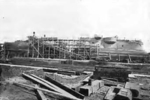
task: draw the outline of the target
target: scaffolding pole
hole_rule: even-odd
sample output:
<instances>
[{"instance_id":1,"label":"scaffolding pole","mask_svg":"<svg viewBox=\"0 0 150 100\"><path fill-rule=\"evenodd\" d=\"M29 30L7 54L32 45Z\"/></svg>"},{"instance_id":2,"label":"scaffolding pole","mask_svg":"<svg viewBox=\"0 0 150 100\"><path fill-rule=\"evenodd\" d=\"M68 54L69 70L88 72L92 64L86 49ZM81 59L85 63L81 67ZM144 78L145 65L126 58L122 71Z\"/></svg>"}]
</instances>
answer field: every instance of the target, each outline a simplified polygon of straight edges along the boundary
<instances>
[{"instance_id":1,"label":"scaffolding pole","mask_svg":"<svg viewBox=\"0 0 150 100\"><path fill-rule=\"evenodd\" d=\"M39 49L39 40L38 38L38 57L37 57L38 59L40 54L39 53L40 52Z\"/></svg>"}]
</instances>

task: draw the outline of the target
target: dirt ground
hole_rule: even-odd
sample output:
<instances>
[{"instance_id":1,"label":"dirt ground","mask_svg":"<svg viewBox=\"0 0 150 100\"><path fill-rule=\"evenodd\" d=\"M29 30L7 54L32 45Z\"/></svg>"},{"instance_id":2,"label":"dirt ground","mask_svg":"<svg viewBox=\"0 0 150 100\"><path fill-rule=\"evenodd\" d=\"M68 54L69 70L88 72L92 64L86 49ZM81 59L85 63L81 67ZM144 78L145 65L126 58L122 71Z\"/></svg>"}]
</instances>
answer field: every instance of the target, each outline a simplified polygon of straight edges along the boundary
<instances>
[{"instance_id":1,"label":"dirt ground","mask_svg":"<svg viewBox=\"0 0 150 100\"><path fill-rule=\"evenodd\" d=\"M26 80L21 77L13 77L11 78L10 78L2 82L0 86L0 100L39 100L39 99L35 91L29 88L27 88L13 84L13 82L17 83L21 83L31 85L33 84L31 83L30 82ZM60 99L60 100L63 98L59 97L55 97L55 95L50 94L46 96L51 99L47 99L50 100L55 100Z\"/></svg>"},{"instance_id":2,"label":"dirt ground","mask_svg":"<svg viewBox=\"0 0 150 100\"><path fill-rule=\"evenodd\" d=\"M33 70L35 69L27 68L12 68L5 66L0 66L1 69L2 67L2 72L0 76L0 100L38 100L38 99L34 91L28 90L17 86L12 84L14 82L30 84L31 83L27 81L21 77L22 72L33 73L36 75L41 76L39 75L43 76L43 72L38 70L34 71ZM27 65L38 66L53 68L57 68L61 70L86 71L94 71L94 64L66 64L54 63L50 63L46 61L41 63L39 60L37 64L36 62L38 61L33 60L27 62L30 62L25 64ZM143 78L139 77L136 79L131 79L130 81L134 82L138 82L141 86L141 95L143 99L144 100L150 100L150 79L148 78ZM135 72L132 73L136 73L149 74L150 70L149 66L145 67L137 68L138 67L131 69ZM89 97L85 97L85 100L103 100L104 94L98 93L94 94L93 94ZM49 96L51 100L64 99L53 95L49 95ZM24 64L24 62L22 63L21 61L18 63L14 61L13 63L16 64ZM109 89L105 87L103 91L107 91Z\"/></svg>"},{"instance_id":3,"label":"dirt ground","mask_svg":"<svg viewBox=\"0 0 150 100\"><path fill-rule=\"evenodd\" d=\"M33 92L27 91L27 90L17 86L13 85L12 82L15 82L13 81L20 83L26 83L26 80L22 79L19 77L16 77L8 79L1 83L0 88L0 98L1 98L0 100L37 100L36 94Z\"/></svg>"},{"instance_id":4,"label":"dirt ground","mask_svg":"<svg viewBox=\"0 0 150 100\"><path fill-rule=\"evenodd\" d=\"M32 82L28 81L21 76L21 74L22 72L27 73L34 74L40 77L44 77L44 74L48 75L49 74L45 73L41 70L36 70L35 68L35 70L28 68L13 68L9 67L1 66L3 73L1 73L2 78L0 82L0 100L39 100L39 98L37 98L37 94L33 90L21 87L13 84L13 82L17 83L21 83L30 85L34 84ZM51 94L47 94L47 97L51 99L49 100L68 100L65 98L63 98L56 95ZM77 81L83 80L81 79L86 77L87 76L83 76L80 78L76 78ZM63 79L62 83L64 81Z\"/></svg>"}]
</instances>

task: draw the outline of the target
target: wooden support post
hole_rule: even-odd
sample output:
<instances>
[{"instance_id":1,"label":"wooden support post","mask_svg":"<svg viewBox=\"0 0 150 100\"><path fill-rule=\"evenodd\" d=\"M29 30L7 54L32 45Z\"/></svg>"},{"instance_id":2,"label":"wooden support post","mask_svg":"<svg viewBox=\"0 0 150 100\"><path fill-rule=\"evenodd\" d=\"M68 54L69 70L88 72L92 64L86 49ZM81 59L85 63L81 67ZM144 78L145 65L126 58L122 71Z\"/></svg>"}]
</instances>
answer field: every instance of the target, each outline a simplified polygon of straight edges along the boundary
<instances>
[{"instance_id":1,"label":"wooden support post","mask_svg":"<svg viewBox=\"0 0 150 100\"><path fill-rule=\"evenodd\" d=\"M71 59L71 55L73 55L71 51L70 42L72 41L69 41L69 46L68 46L69 48L70 56L69 54L69 59ZM68 45L68 42L67 44Z\"/></svg>"},{"instance_id":2,"label":"wooden support post","mask_svg":"<svg viewBox=\"0 0 150 100\"><path fill-rule=\"evenodd\" d=\"M48 56L50 59L50 47L49 45Z\"/></svg>"},{"instance_id":3,"label":"wooden support post","mask_svg":"<svg viewBox=\"0 0 150 100\"><path fill-rule=\"evenodd\" d=\"M39 58L39 38L38 41L38 54L37 58Z\"/></svg>"},{"instance_id":4,"label":"wooden support post","mask_svg":"<svg viewBox=\"0 0 150 100\"><path fill-rule=\"evenodd\" d=\"M45 34L42 42L43 42L43 59L45 57L44 52L44 42Z\"/></svg>"},{"instance_id":5,"label":"wooden support post","mask_svg":"<svg viewBox=\"0 0 150 100\"><path fill-rule=\"evenodd\" d=\"M34 56L34 44L35 32L33 32L33 36L32 45L32 59Z\"/></svg>"},{"instance_id":6,"label":"wooden support post","mask_svg":"<svg viewBox=\"0 0 150 100\"><path fill-rule=\"evenodd\" d=\"M129 54L128 53L129 61L130 62L132 62L132 60Z\"/></svg>"},{"instance_id":7,"label":"wooden support post","mask_svg":"<svg viewBox=\"0 0 150 100\"><path fill-rule=\"evenodd\" d=\"M91 46L90 44L89 51L89 60L91 60Z\"/></svg>"},{"instance_id":8,"label":"wooden support post","mask_svg":"<svg viewBox=\"0 0 150 100\"><path fill-rule=\"evenodd\" d=\"M64 57L62 58L66 59L65 54L65 50L64 52ZM63 43L64 43L64 42L63 41ZM63 50L62 49L62 51L63 51Z\"/></svg>"},{"instance_id":9,"label":"wooden support post","mask_svg":"<svg viewBox=\"0 0 150 100\"><path fill-rule=\"evenodd\" d=\"M56 58L60 57L59 56L58 52L59 50L57 48L56 54ZM59 48L58 43L58 38L56 41L56 47Z\"/></svg>"},{"instance_id":10,"label":"wooden support post","mask_svg":"<svg viewBox=\"0 0 150 100\"><path fill-rule=\"evenodd\" d=\"M59 51L58 49L59 55L59 60L61 56L61 54L60 49ZM60 42L60 40L59 43L59 48L61 48L60 45L61 47Z\"/></svg>"},{"instance_id":11,"label":"wooden support post","mask_svg":"<svg viewBox=\"0 0 150 100\"><path fill-rule=\"evenodd\" d=\"M120 54L118 54L118 61L120 61Z\"/></svg>"},{"instance_id":12,"label":"wooden support post","mask_svg":"<svg viewBox=\"0 0 150 100\"><path fill-rule=\"evenodd\" d=\"M97 49L97 53L96 58L98 58L98 51L99 53L98 49L98 45L96 45Z\"/></svg>"},{"instance_id":13,"label":"wooden support post","mask_svg":"<svg viewBox=\"0 0 150 100\"><path fill-rule=\"evenodd\" d=\"M53 43L54 51L54 57L55 59L55 54L56 50L55 45L55 41L53 40L54 45Z\"/></svg>"},{"instance_id":14,"label":"wooden support post","mask_svg":"<svg viewBox=\"0 0 150 100\"><path fill-rule=\"evenodd\" d=\"M109 59L112 60L111 55L109 52Z\"/></svg>"},{"instance_id":15,"label":"wooden support post","mask_svg":"<svg viewBox=\"0 0 150 100\"><path fill-rule=\"evenodd\" d=\"M29 57L30 51L30 45L28 43L28 48L27 57Z\"/></svg>"},{"instance_id":16,"label":"wooden support post","mask_svg":"<svg viewBox=\"0 0 150 100\"><path fill-rule=\"evenodd\" d=\"M78 43L76 44L78 48L77 48L78 51L77 52L79 56L80 44L81 43L79 39L79 44ZM77 44L78 44L78 45Z\"/></svg>"},{"instance_id":17,"label":"wooden support post","mask_svg":"<svg viewBox=\"0 0 150 100\"><path fill-rule=\"evenodd\" d=\"M85 44L84 47L84 52L83 50L84 54L84 61L85 59Z\"/></svg>"}]
</instances>

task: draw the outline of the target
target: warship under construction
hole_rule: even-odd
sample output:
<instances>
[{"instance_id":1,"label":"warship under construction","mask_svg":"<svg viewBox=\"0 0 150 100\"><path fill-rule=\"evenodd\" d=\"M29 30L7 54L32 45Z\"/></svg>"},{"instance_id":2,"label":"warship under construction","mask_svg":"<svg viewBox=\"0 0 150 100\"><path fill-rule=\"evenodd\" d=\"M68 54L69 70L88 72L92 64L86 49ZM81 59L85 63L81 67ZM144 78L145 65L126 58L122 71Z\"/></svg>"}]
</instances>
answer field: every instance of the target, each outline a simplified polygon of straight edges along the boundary
<instances>
[{"instance_id":1,"label":"warship under construction","mask_svg":"<svg viewBox=\"0 0 150 100\"><path fill-rule=\"evenodd\" d=\"M131 40L119 39L117 36L113 37L104 37L96 36L91 38L87 37L82 37L77 40L71 39L59 39L56 37L46 37L46 36L39 38L35 36L35 33L33 33L33 36L28 36L28 40L24 41L18 40L20 41L10 42L6 42L0 47L4 49L2 50L5 50L4 55L8 57L19 56L31 57L48 58L70 59L77 59L75 60L88 59L107 58L112 59L113 57L118 60L127 59L124 57L134 57L134 58L138 57L142 57L147 55L147 53L143 48L143 44L141 40Z\"/></svg>"}]
</instances>

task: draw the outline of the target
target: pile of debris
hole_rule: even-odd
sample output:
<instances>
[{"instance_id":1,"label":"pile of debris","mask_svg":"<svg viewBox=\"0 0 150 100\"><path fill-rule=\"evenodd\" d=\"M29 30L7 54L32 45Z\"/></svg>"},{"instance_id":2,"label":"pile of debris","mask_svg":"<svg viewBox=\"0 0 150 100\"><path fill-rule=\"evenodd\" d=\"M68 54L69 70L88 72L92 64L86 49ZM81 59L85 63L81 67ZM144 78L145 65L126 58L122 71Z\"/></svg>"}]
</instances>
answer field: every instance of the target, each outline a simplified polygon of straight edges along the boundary
<instances>
[{"instance_id":1,"label":"pile of debris","mask_svg":"<svg viewBox=\"0 0 150 100\"><path fill-rule=\"evenodd\" d=\"M83 71L85 72L67 71L49 68L46 68L42 67L38 69L36 67L30 68L29 69L27 65L26 67L20 66L22 67L1 67L3 72L2 73L4 79L5 77L5 80L1 83L5 85L0 85L0 99L4 97L8 97L8 100L27 100L25 99L32 100L83 100L143 100L141 94L141 84L138 83L134 81L135 82L126 82L122 83L117 81L115 81L110 78L106 78L96 79L93 77L94 73ZM135 79L132 74L128 76L131 78L131 76ZM150 100L148 99L143 99L146 100ZM102 76L100 75L98 74L98 76ZM16 98L14 96L18 97ZM23 97L19 98L21 96ZM9 98L14 98L12 99Z\"/></svg>"},{"instance_id":2,"label":"pile of debris","mask_svg":"<svg viewBox=\"0 0 150 100\"><path fill-rule=\"evenodd\" d=\"M37 92L38 97L42 100L48 100L47 95L48 97L50 95L50 98L52 96L55 98L56 97L67 99L76 100L80 100L84 98L84 96L79 93L72 90L68 88L57 82L46 76L45 75L45 79L44 79L33 74L29 74L23 73L22 76L26 79L31 81L32 83L32 85L30 85L19 83L13 82L13 84L20 86L29 88ZM50 94L51 94L52 94L51 96Z\"/></svg>"},{"instance_id":3,"label":"pile of debris","mask_svg":"<svg viewBox=\"0 0 150 100\"><path fill-rule=\"evenodd\" d=\"M119 84L115 87L116 86L111 86L107 93L106 94L104 98L104 100L142 100L140 93L140 86L138 84L127 82L125 85Z\"/></svg>"}]
</instances>

